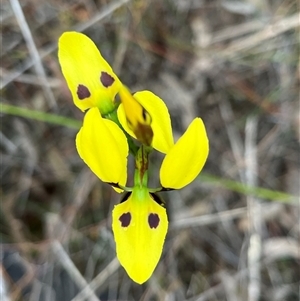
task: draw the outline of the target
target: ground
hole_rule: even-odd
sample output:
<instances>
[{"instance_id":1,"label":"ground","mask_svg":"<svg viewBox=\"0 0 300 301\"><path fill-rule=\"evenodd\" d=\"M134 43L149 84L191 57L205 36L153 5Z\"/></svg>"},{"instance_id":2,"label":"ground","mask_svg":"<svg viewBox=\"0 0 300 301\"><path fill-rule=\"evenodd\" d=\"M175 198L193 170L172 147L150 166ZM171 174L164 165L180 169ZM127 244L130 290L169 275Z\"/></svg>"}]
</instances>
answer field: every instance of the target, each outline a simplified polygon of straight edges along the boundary
<instances>
[{"instance_id":1,"label":"ground","mask_svg":"<svg viewBox=\"0 0 300 301\"><path fill-rule=\"evenodd\" d=\"M1 292L3 300L65 301L74 300L119 300L294 301L299 300L299 165L300 120L299 105L299 35L300 11L296 1L170 0L139 0L37 1L1 0L1 7L1 225ZM79 158L74 141L84 115L75 107L58 63L56 42L62 33L71 30L83 32L94 41L120 78L133 92L141 89L153 91L165 101L171 113L174 137L178 138L197 115L205 122L210 144L210 154L201 175L185 189L160 194L166 201L170 225L162 257L151 279L141 286L132 282L115 257L115 246L111 229L111 210L121 197L110 186L101 182ZM157 185L161 155L153 156L152 184ZM78 295L88 285L89 299Z\"/></svg>"}]
</instances>

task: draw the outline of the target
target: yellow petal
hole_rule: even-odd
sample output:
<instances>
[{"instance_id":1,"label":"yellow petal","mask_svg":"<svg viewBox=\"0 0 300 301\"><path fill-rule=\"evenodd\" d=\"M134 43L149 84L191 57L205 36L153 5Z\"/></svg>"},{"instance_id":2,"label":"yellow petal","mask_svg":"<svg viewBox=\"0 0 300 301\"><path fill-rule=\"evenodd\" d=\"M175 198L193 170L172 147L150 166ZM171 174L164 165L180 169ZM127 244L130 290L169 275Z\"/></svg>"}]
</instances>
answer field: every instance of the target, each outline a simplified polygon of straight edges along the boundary
<instances>
[{"instance_id":1,"label":"yellow petal","mask_svg":"<svg viewBox=\"0 0 300 301\"><path fill-rule=\"evenodd\" d=\"M168 188L179 189L187 185L195 179L202 169L206 161L209 151L209 144L204 124L200 118L195 118L189 126L185 133L180 138L164 159L160 171L160 180L163 187Z\"/></svg>"},{"instance_id":2,"label":"yellow petal","mask_svg":"<svg viewBox=\"0 0 300 301\"><path fill-rule=\"evenodd\" d=\"M83 34L75 32L64 32L59 40L58 47L58 56L62 71L72 95L75 105L83 111L92 107L98 107L103 115L111 112L114 108L114 104L113 102L116 94L119 90L121 84L118 78L114 73L110 66L101 55L93 41Z\"/></svg>"},{"instance_id":3,"label":"yellow petal","mask_svg":"<svg viewBox=\"0 0 300 301\"><path fill-rule=\"evenodd\" d=\"M137 140L146 145L150 146L152 142L153 132L151 126L151 117L141 104L135 99L127 88L124 85L120 90L119 94L124 110L126 116L127 124L134 134Z\"/></svg>"},{"instance_id":4,"label":"yellow petal","mask_svg":"<svg viewBox=\"0 0 300 301\"><path fill-rule=\"evenodd\" d=\"M121 129L112 121L102 118L98 108L92 108L85 114L83 125L76 137L76 146L80 156L89 167L102 181L110 183L117 183L123 186L125 186L127 178L127 166L128 146L126 138ZM122 191L115 189L120 193Z\"/></svg>"},{"instance_id":5,"label":"yellow petal","mask_svg":"<svg viewBox=\"0 0 300 301\"><path fill-rule=\"evenodd\" d=\"M168 227L168 221L166 211L162 206L155 202L148 192L146 188L135 187L132 193L126 201L115 206L113 212L113 222L112 227L116 244L117 256L121 264L125 269L131 279L140 284L148 280L151 276L161 256L164 242Z\"/></svg>"},{"instance_id":6,"label":"yellow petal","mask_svg":"<svg viewBox=\"0 0 300 301\"><path fill-rule=\"evenodd\" d=\"M170 116L167 108L165 104L162 99L161 99L153 93L149 91L141 91L134 94L134 98L141 104L150 115L152 120L151 125L153 132L153 137L152 146L157 150L163 153L167 153L172 147L174 143L173 138L171 124ZM128 126L126 121L126 117L125 113L124 108L121 103L118 109L118 117L120 122L124 128L132 137L136 138L136 136L133 132Z\"/></svg>"}]
</instances>

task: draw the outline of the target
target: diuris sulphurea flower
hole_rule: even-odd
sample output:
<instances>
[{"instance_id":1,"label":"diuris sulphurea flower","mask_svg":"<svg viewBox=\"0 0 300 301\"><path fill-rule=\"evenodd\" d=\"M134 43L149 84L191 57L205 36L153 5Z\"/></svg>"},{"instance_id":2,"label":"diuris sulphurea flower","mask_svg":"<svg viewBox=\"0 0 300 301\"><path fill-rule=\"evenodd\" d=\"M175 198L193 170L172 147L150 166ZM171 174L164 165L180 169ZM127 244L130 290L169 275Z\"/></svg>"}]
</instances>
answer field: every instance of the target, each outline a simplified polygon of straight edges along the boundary
<instances>
[{"instance_id":1,"label":"diuris sulphurea flower","mask_svg":"<svg viewBox=\"0 0 300 301\"><path fill-rule=\"evenodd\" d=\"M81 158L96 175L103 181L109 184L118 192L125 192L120 204L114 206L112 214L112 228L116 244L117 257L131 279L140 284L148 280L151 276L160 259L168 227L167 213L163 202L156 193L163 190L181 189L193 181L201 171L206 161L209 150L209 144L204 124L200 118L196 117L175 144L172 133L171 121L167 107L161 99L150 91L139 91L132 95L128 89L122 84L109 65L104 59L95 45L87 36L74 32L67 32L62 35L59 41L59 60L69 88L72 94L75 105L83 111L86 111L82 126L76 137L76 147ZM165 154L158 176L162 187L156 188L148 188L149 155L153 149ZM133 187L127 187L127 162L130 151L135 158L135 164L134 183ZM121 104L114 100L117 94L120 98ZM134 144L138 140L138 145Z\"/></svg>"}]
</instances>

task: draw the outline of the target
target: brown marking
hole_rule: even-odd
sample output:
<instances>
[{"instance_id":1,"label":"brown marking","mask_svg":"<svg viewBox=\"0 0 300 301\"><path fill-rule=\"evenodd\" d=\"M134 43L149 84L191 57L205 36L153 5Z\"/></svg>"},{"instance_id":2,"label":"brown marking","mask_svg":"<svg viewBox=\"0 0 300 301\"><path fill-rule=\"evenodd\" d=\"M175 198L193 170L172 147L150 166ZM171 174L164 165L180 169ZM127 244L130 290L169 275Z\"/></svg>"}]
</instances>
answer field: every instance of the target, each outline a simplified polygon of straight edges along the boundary
<instances>
[{"instance_id":1,"label":"brown marking","mask_svg":"<svg viewBox=\"0 0 300 301\"><path fill-rule=\"evenodd\" d=\"M103 86L107 88L111 86L114 82L115 80L112 76L105 72L101 72L100 80Z\"/></svg>"},{"instance_id":2,"label":"brown marking","mask_svg":"<svg viewBox=\"0 0 300 301\"><path fill-rule=\"evenodd\" d=\"M120 217L119 219L121 223L121 226L124 227L128 227L130 223L131 219L131 215L130 212L126 212L128 213L123 213Z\"/></svg>"},{"instance_id":3,"label":"brown marking","mask_svg":"<svg viewBox=\"0 0 300 301\"><path fill-rule=\"evenodd\" d=\"M79 84L77 88L77 95L80 100L82 100L91 96L91 94L88 88L85 86L81 84Z\"/></svg>"},{"instance_id":4,"label":"brown marking","mask_svg":"<svg viewBox=\"0 0 300 301\"><path fill-rule=\"evenodd\" d=\"M148 217L148 223L151 229L156 228L157 228L157 227L159 224L160 220L158 215L154 213L150 213Z\"/></svg>"}]
</instances>

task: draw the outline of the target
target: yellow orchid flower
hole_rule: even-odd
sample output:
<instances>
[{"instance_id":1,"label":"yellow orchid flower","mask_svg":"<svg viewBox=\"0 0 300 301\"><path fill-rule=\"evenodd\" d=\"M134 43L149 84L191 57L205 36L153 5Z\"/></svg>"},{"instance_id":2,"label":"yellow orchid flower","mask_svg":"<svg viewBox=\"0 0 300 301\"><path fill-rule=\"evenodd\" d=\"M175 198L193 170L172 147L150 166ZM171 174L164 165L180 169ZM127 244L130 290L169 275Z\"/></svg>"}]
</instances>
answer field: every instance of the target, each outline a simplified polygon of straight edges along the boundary
<instances>
[{"instance_id":1,"label":"yellow orchid flower","mask_svg":"<svg viewBox=\"0 0 300 301\"><path fill-rule=\"evenodd\" d=\"M108 183L118 192L126 191L125 195L120 204L114 206L112 228L116 244L116 250L119 261L133 281L142 284L150 278L161 256L168 227L168 220L165 206L155 193L164 190L181 189L194 180L203 168L209 152L209 144L204 124L200 118L195 118L178 141L174 143L170 118L168 110L164 102L157 96L149 91L141 91L131 95L130 91L122 84L109 65L103 58L94 43L85 35L74 32L67 32L62 35L59 41L59 58L63 73L73 96L75 105L84 111L89 109L85 115L83 124L76 138L76 147L81 158L101 180ZM162 188L148 188L148 156L153 148L165 154L160 170L159 176ZM136 168L133 187L126 187L127 177L127 160L129 152L129 146L132 141L131 136L141 142L140 148L134 152ZM114 101L116 94L120 95L121 103L117 110Z\"/></svg>"}]
</instances>

